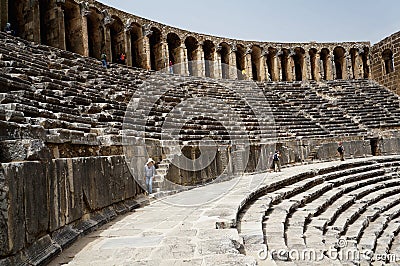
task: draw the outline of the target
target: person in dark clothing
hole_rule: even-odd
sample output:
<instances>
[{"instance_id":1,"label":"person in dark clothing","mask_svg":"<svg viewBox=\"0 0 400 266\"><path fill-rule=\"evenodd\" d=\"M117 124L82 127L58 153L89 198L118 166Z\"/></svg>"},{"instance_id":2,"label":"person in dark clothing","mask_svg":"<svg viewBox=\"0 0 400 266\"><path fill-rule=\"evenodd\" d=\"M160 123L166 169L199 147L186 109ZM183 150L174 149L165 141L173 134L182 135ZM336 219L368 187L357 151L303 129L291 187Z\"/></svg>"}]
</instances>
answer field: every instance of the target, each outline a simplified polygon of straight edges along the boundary
<instances>
[{"instance_id":1,"label":"person in dark clothing","mask_svg":"<svg viewBox=\"0 0 400 266\"><path fill-rule=\"evenodd\" d=\"M280 172L281 170L280 158L280 154L279 151L275 151L274 155L273 156L273 169L275 172L278 171Z\"/></svg>"},{"instance_id":2,"label":"person in dark clothing","mask_svg":"<svg viewBox=\"0 0 400 266\"><path fill-rule=\"evenodd\" d=\"M11 24L12 23L6 23L6 25L4 31L8 34L10 34L14 36L15 35L15 31L12 29Z\"/></svg>"},{"instance_id":3,"label":"person in dark clothing","mask_svg":"<svg viewBox=\"0 0 400 266\"><path fill-rule=\"evenodd\" d=\"M125 61L126 57L125 53L121 53L119 60L120 65L121 64L125 64Z\"/></svg>"},{"instance_id":4,"label":"person in dark clothing","mask_svg":"<svg viewBox=\"0 0 400 266\"><path fill-rule=\"evenodd\" d=\"M337 151L340 157L340 160L343 161L344 161L344 154L345 150L344 149L343 144L341 141L338 145Z\"/></svg>"},{"instance_id":5,"label":"person in dark clothing","mask_svg":"<svg viewBox=\"0 0 400 266\"><path fill-rule=\"evenodd\" d=\"M101 59L102 65L104 68L108 68L107 57L107 55L103 52L101 55Z\"/></svg>"}]
</instances>

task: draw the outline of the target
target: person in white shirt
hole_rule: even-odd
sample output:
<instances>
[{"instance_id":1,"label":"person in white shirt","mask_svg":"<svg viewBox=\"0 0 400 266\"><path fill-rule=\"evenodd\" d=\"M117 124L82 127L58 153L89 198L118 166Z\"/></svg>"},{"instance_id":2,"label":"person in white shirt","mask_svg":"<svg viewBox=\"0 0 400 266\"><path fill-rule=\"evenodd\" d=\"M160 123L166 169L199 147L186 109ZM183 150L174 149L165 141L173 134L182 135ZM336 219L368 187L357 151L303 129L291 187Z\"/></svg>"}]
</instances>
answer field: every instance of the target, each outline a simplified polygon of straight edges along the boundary
<instances>
[{"instance_id":1,"label":"person in white shirt","mask_svg":"<svg viewBox=\"0 0 400 266\"><path fill-rule=\"evenodd\" d=\"M151 194L152 192L152 182L156 172L154 164L155 162L150 157L144 167L144 171L145 177L144 177L147 189L148 194Z\"/></svg>"}]
</instances>

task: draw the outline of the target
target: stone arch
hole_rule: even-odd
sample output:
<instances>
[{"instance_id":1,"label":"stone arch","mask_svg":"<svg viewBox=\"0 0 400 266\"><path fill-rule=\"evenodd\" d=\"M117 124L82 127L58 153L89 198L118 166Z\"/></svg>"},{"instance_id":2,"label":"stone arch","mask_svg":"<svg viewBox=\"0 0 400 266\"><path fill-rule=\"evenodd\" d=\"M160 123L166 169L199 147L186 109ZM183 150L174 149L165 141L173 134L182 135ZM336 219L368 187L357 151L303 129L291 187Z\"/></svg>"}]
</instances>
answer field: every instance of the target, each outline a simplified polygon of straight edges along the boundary
<instances>
[{"instance_id":1,"label":"stone arch","mask_svg":"<svg viewBox=\"0 0 400 266\"><path fill-rule=\"evenodd\" d=\"M386 74L392 73L394 70L393 53L391 49L386 49L382 52L381 57L382 55L382 60L384 65L385 73Z\"/></svg>"},{"instance_id":2,"label":"stone arch","mask_svg":"<svg viewBox=\"0 0 400 266\"><path fill-rule=\"evenodd\" d=\"M311 48L309 51L310 61L311 79L314 80L319 81L319 76L320 78L319 71L319 56L318 52L316 48Z\"/></svg>"},{"instance_id":3,"label":"stone arch","mask_svg":"<svg viewBox=\"0 0 400 266\"><path fill-rule=\"evenodd\" d=\"M162 36L161 32L158 28L154 27L151 27L150 29L152 33L151 34L149 38L150 50L150 68L153 70L158 70L162 69L163 65L162 67L159 62L162 61L162 53L161 40Z\"/></svg>"},{"instance_id":4,"label":"stone arch","mask_svg":"<svg viewBox=\"0 0 400 266\"><path fill-rule=\"evenodd\" d=\"M330 79L330 63L331 65L330 56L330 52L328 48L324 48L322 49L321 50L320 55L321 69L323 73L320 77L324 80L326 80Z\"/></svg>"},{"instance_id":5,"label":"stone arch","mask_svg":"<svg viewBox=\"0 0 400 266\"><path fill-rule=\"evenodd\" d=\"M131 41L131 49L132 65L133 67L144 68L146 57L143 53L144 48L143 41L142 26L137 23L131 23L131 27L129 33Z\"/></svg>"},{"instance_id":6,"label":"stone arch","mask_svg":"<svg viewBox=\"0 0 400 266\"><path fill-rule=\"evenodd\" d=\"M82 18L80 6L72 0L65 0L64 11L65 35L66 50L83 55L85 54L83 41L82 24Z\"/></svg>"},{"instance_id":7,"label":"stone arch","mask_svg":"<svg viewBox=\"0 0 400 266\"><path fill-rule=\"evenodd\" d=\"M167 34L167 39L169 54L170 61L171 61L173 65L183 63L182 60L182 54L181 47L182 43L180 37L175 33L171 32ZM179 71L182 66L176 65L173 69L174 73L178 74L180 73Z\"/></svg>"},{"instance_id":8,"label":"stone arch","mask_svg":"<svg viewBox=\"0 0 400 266\"><path fill-rule=\"evenodd\" d=\"M115 16L112 16L112 19L114 19L114 21L110 26L111 47L111 51L112 59L113 62L118 62L119 56L120 58L121 53L126 53L125 48L125 41L124 36L125 34L124 29L124 25L122 21L119 17Z\"/></svg>"},{"instance_id":9,"label":"stone arch","mask_svg":"<svg viewBox=\"0 0 400 266\"><path fill-rule=\"evenodd\" d=\"M260 81L264 78L261 73L262 73L263 70L261 68L262 66L261 61L263 60L261 47L257 45L253 45L251 49L251 55L252 75L252 79L256 81Z\"/></svg>"},{"instance_id":10,"label":"stone arch","mask_svg":"<svg viewBox=\"0 0 400 266\"><path fill-rule=\"evenodd\" d=\"M7 22L11 23L11 25L14 31L15 31L15 35L32 41L34 40L29 38L28 37L25 30L25 25L26 23L24 14L25 14L27 9L29 9L29 6L27 5L27 1L21 0L14 0L12 1L8 1L8 18ZM1 25L2 29L6 26L5 25Z\"/></svg>"},{"instance_id":11,"label":"stone arch","mask_svg":"<svg viewBox=\"0 0 400 266\"><path fill-rule=\"evenodd\" d=\"M282 76L281 80L284 81L289 81L291 80L290 75L290 65L289 58L290 52L288 49L284 48L281 51L279 56L281 64L281 72Z\"/></svg>"},{"instance_id":12,"label":"stone arch","mask_svg":"<svg viewBox=\"0 0 400 266\"><path fill-rule=\"evenodd\" d=\"M203 46L204 55L205 65L205 76L208 77L212 77L212 74L214 70L213 67L214 56L215 46L213 42L209 40L205 40Z\"/></svg>"},{"instance_id":13,"label":"stone arch","mask_svg":"<svg viewBox=\"0 0 400 266\"><path fill-rule=\"evenodd\" d=\"M51 30L48 26L50 23L52 12L51 12L53 8L53 3L56 1L44 0L39 0L38 3L39 3L40 23L40 43L46 45L51 45L51 39L49 35L51 35Z\"/></svg>"},{"instance_id":14,"label":"stone arch","mask_svg":"<svg viewBox=\"0 0 400 266\"><path fill-rule=\"evenodd\" d=\"M192 61L200 60L197 55L197 50L199 46L197 39L192 36L188 36L185 40L184 43L187 50L187 59L189 75L195 76L197 72L196 68L196 64Z\"/></svg>"},{"instance_id":15,"label":"stone arch","mask_svg":"<svg viewBox=\"0 0 400 266\"><path fill-rule=\"evenodd\" d=\"M278 73L277 60L277 53L278 53L277 49L272 47L268 47L267 63L268 69L268 74L272 82L273 81L278 81L279 79Z\"/></svg>"},{"instance_id":16,"label":"stone arch","mask_svg":"<svg viewBox=\"0 0 400 266\"><path fill-rule=\"evenodd\" d=\"M345 54L346 52L344 48L339 46L337 47L335 47L333 51L334 60L335 72L335 79L342 79L345 77L346 71L346 67Z\"/></svg>"},{"instance_id":17,"label":"stone arch","mask_svg":"<svg viewBox=\"0 0 400 266\"><path fill-rule=\"evenodd\" d=\"M229 61L230 49L229 45L225 42L224 42L220 44L220 50L222 69L222 78L224 79L228 79L229 77Z\"/></svg>"},{"instance_id":18,"label":"stone arch","mask_svg":"<svg viewBox=\"0 0 400 266\"><path fill-rule=\"evenodd\" d=\"M294 49L294 55L292 56L294 65L295 79L296 81L300 81L304 80L305 74L305 51L303 48L299 47L298 47Z\"/></svg>"},{"instance_id":19,"label":"stone arch","mask_svg":"<svg viewBox=\"0 0 400 266\"><path fill-rule=\"evenodd\" d=\"M238 72L238 76L237 74L239 80L243 80L244 79L244 75L242 73L243 70L245 70L245 61L246 51L245 47L241 44L238 44L236 47L235 56L236 54L236 68Z\"/></svg>"},{"instance_id":20,"label":"stone arch","mask_svg":"<svg viewBox=\"0 0 400 266\"><path fill-rule=\"evenodd\" d=\"M89 54L90 57L94 57L95 58L100 59L101 54L106 52L105 49L104 24L103 26L102 20L102 16L101 12L97 9L93 8L90 8L90 13L87 17L88 42Z\"/></svg>"}]
</instances>

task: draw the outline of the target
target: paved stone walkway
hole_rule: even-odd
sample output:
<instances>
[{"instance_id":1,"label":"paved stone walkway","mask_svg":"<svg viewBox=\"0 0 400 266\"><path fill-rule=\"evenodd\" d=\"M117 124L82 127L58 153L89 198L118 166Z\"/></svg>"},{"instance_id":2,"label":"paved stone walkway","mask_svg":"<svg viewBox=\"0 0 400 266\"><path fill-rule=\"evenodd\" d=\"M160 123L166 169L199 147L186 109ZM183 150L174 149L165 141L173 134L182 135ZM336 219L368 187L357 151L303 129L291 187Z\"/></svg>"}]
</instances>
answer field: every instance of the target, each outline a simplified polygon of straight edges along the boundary
<instances>
[{"instance_id":1,"label":"paved stone walkway","mask_svg":"<svg viewBox=\"0 0 400 266\"><path fill-rule=\"evenodd\" d=\"M272 261L261 261L253 256L239 254L240 247L243 242L236 229L230 227L235 224L238 209L248 198L250 193L271 182L281 180L302 172L338 165L339 161L297 166L283 169L281 173L267 173L251 175L246 175L225 182L204 186L153 201L146 207L139 209L116 222L90 239L83 239L87 243L72 259L67 265L199 265L257 265L277 265ZM350 161L357 161L366 159L356 159Z\"/></svg>"}]
</instances>

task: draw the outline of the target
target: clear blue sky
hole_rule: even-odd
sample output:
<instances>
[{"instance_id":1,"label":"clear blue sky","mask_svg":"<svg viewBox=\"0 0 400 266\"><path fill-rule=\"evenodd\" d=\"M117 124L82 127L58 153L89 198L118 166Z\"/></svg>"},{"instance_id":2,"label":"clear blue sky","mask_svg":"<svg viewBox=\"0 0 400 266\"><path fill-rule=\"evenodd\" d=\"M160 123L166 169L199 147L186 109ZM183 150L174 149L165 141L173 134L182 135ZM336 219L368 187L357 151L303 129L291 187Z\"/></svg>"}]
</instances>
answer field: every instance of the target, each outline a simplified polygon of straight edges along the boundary
<instances>
[{"instance_id":1,"label":"clear blue sky","mask_svg":"<svg viewBox=\"0 0 400 266\"><path fill-rule=\"evenodd\" d=\"M369 41L373 44L393 33L400 31L400 0L272 0L252 0L242 1L200 0L196 1L186 0L144 0L140 1L124 0L99 0L103 3L136 15L160 22L169 25L195 32L238 39L251 40L285 42L306 42L313 41L322 42Z\"/></svg>"}]
</instances>

